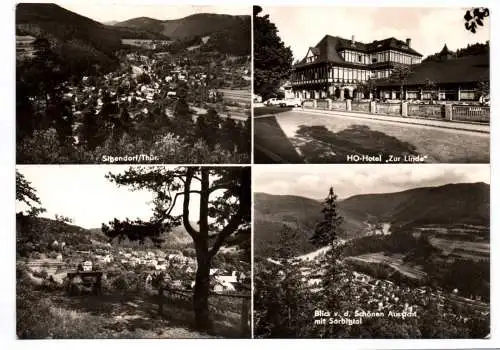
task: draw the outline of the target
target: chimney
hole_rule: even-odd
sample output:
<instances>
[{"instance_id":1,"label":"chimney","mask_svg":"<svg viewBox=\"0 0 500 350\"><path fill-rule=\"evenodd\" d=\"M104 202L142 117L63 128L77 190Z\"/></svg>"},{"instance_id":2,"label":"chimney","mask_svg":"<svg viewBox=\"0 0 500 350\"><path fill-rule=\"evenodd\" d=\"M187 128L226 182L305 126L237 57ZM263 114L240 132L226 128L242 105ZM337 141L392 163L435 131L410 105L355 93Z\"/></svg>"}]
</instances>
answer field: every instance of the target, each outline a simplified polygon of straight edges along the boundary
<instances>
[{"instance_id":1,"label":"chimney","mask_svg":"<svg viewBox=\"0 0 500 350\"><path fill-rule=\"evenodd\" d=\"M351 44L354 45L355 43L355 37L353 34L352 37Z\"/></svg>"},{"instance_id":2,"label":"chimney","mask_svg":"<svg viewBox=\"0 0 500 350\"><path fill-rule=\"evenodd\" d=\"M406 41L406 45L409 47L411 47L411 38L407 38Z\"/></svg>"}]
</instances>

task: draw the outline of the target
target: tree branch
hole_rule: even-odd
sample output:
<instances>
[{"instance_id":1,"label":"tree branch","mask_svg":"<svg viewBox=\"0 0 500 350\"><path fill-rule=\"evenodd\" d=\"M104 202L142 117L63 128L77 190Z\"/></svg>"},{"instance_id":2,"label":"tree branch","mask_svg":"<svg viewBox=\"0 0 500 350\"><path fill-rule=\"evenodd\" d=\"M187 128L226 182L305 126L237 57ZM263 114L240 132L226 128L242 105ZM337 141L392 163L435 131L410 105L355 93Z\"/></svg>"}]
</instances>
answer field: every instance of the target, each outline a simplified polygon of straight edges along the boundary
<instances>
[{"instance_id":1,"label":"tree branch","mask_svg":"<svg viewBox=\"0 0 500 350\"><path fill-rule=\"evenodd\" d=\"M241 222L243 218L243 210L241 204L238 212L233 216L227 225L222 230L217 236L212 248L209 253L211 257L215 256L215 255L219 250L222 245L229 236L237 229Z\"/></svg>"},{"instance_id":2,"label":"tree branch","mask_svg":"<svg viewBox=\"0 0 500 350\"><path fill-rule=\"evenodd\" d=\"M208 219L209 191L209 173L208 169L204 168L201 171L201 192L202 192L200 200L199 217L199 229L200 235L202 239L206 239L208 236L209 225L208 224Z\"/></svg>"},{"instance_id":3,"label":"tree branch","mask_svg":"<svg viewBox=\"0 0 500 350\"><path fill-rule=\"evenodd\" d=\"M176 201L178 197L179 196L185 194L183 193L176 193L173 201L171 206L168 211L167 210L166 216L169 216L171 213L174 207L175 207Z\"/></svg>"},{"instance_id":4,"label":"tree branch","mask_svg":"<svg viewBox=\"0 0 500 350\"><path fill-rule=\"evenodd\" d=\"M233 182L224 182L226 183L221 183L213 186L209 189L209 193L211 193L218 190L222 189L226 189L229 190L235 188L235 186Z\"/></svg>"},{"instance_id":5,"label":"tree branch","mask_svg":"<svg viewBox=\"0 0 500 350\"><path fill-rule=\"evenodd\" d=\"M191 183L196 169L188 168L186 172L186 177L183 194L184 195L183 210L183 223L189 235L195 240L199 232L194 229L191 224L189 220L189 213L190 191Z\"/></svg>"}]
</instances>

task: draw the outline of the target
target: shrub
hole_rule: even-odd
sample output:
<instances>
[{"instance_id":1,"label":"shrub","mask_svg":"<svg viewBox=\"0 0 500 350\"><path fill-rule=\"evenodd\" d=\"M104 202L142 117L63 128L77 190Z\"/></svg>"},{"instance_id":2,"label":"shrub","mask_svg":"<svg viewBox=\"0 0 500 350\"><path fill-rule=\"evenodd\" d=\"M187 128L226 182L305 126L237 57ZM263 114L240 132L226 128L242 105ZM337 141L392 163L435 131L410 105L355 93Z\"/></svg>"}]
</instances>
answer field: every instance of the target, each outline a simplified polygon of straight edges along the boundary
<instances>
[{"instance_id":1,"label":"shrub","mask_svg":"<svg viewBox=\"0 0 500 350\"><path fill-rule=\"evenodd\" d=\"M16 332L19 339L33 339L54 338L59 339L80 338L94 338L98 336L101 330L98 317L86 313L55 307L49 299L42 299L38 296L29 292L30 286L25 285L23 282L18 282L18 292L16 296Z\"/></svg>"},{"instance_id":2,"label":"shrub","mask_svg":"<svg viewBox=\"0 0 500 350\"><path fill-rule=\"evenodd\" d=\"M34 251L36 252L32 252L30 256L30 259L34 259L36 260L41 259L41 255L40 252Z\"/></svg>"},{"instance_id":3,"label":"shrub","mask_svg":"<svg viewBox=\"0 0 500 350\"><path fill-rule=\"evenodd\" d=\"M121 275L119 276L113 280L111 284L114 289L120 291L125 291L129 289L129 284L125 276L123 275Z\"/></svg>"},{"instance_id":4,"label":"shrub","mask_svg":"<svg viewBox=\"0 0 500 350\"><path fill-rule=\"evenodd\" d=\"M194 248L186 248L182 250L182 254L187 257L190 257L195 258L196 256L196 252Z\"/></svg>"}]
</instances>

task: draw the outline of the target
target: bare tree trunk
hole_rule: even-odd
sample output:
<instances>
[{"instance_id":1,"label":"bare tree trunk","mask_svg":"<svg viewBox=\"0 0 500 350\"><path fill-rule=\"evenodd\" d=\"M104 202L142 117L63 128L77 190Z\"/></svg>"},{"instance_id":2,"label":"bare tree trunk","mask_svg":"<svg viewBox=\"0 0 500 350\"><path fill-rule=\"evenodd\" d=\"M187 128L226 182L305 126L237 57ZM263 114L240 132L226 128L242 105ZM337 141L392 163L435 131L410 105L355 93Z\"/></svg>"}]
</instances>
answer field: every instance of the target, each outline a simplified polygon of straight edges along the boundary
<instances>
[{"instance_id":1,"label":"bare tree trunk","mask_svg":"<svg viewBox=\"0 0 500 350\"><path fill-rule=\"evenodd\" d=\"M241 317L240 322L241 337L244 338L248 337L250 333L249 320L249 303L247 299L241 299L242 301Z\"/></svg>"},{"instance_id":2,"label":"bare tree trunk","mask_svg":"<svg viewBox=\"0 0 500 350\"><path fill-rule=\"evenodd\" d=\"M197 269L193 299L196 329L203 331L211 332L212 328L208 306L208 299L210 287L210 281L209 274L211 263L211 257L209 253L208 240L208 233L209 229L208 224L209 183L209 172L206 168L201 170L201 185L199 221L199 234L195 242L197 258Z\"/></svg>"},{"instance_id":3,"label":"bare tree trunk","mask_svg":"<svg viewBox=\"0 0 500 350\"><path fill-rule=\"evenodd\" d=\"M198 266L196 274L195 285L193 299L193 303L195 315L195 326L197 330L211 332L212 330L212 326L209 313L208 304L208 299L210 287L209 273L210 269L210 259L208 258L208 254L200 254L199 251L197 260Z\"/></svg>"}]
</instances>

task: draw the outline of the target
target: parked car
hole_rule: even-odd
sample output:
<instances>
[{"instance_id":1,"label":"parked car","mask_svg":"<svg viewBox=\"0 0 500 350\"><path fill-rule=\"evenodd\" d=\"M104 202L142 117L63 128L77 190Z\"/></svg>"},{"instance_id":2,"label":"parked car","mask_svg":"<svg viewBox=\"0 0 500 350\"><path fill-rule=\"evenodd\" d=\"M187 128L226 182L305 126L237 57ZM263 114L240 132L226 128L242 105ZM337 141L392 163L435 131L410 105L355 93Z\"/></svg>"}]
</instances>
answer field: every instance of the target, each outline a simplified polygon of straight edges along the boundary
<instances>
[{"instance_id":1,"label":"parked car","mask_svg":"<svg viewBox=\"0 0 500 350\"><path fill-rule=\"evenodd\" d=\"M296 98L290 98L286 99L280 100L280 104L279 102L280 107L298 107L302 105L302 101L300 99Z\"/></svg>"},{"instance_id":2,"label":"parked car","mask_svg":"<svg viewBox=\"0 0 500 350\"><path fill-rule=\"evenodd\" d=\"M283 99L275 98L271 98L267 100L263 103L267 106L278 106L284 101Z\"/></svg>"}]
</instances>

